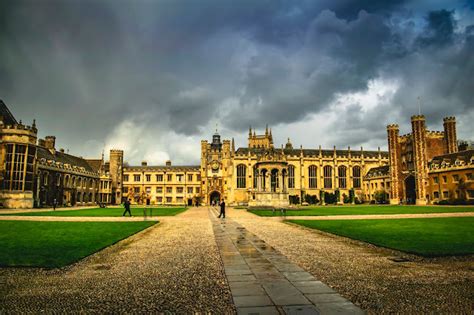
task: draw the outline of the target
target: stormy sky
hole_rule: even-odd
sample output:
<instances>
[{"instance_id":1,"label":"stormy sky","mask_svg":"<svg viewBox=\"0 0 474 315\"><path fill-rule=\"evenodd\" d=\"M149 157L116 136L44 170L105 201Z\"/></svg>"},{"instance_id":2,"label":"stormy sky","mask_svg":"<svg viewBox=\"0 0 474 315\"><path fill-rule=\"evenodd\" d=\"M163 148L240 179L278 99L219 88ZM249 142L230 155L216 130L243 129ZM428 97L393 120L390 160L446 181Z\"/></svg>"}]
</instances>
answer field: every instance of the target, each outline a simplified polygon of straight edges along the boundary
<instances>
[{"instance_id":1,"label":"stormy sky","mask_svg":"<svg viewBox=\"0 0 474 315\"><path fill-rule=\"evenodd\" d=\"M418 113L420 105L430 129L442 131L442 117L457 116L459 138L474 141L474 3L466 0L360 1L341 0L299 1L271 0L232 0L94 1L0 0L0 96L17 118L29 124L36 118L40 136L57 135L57 148L67 148L70 153L87 157L99 157L103 149L118 148L125 150L125 159L134 165L145 159L153 165L171 159L176 164L190 164L199 162L201 139L210 139L217 125L222 138L235 138L237 147L246 146L249 125L262 132L267 124L272 128L275 143L278 147L290 137L294 147L314 148L319 147L386 148L386 124L399 123L402 134L410 131L410 116Z\"/></svg>"}]
</instances>

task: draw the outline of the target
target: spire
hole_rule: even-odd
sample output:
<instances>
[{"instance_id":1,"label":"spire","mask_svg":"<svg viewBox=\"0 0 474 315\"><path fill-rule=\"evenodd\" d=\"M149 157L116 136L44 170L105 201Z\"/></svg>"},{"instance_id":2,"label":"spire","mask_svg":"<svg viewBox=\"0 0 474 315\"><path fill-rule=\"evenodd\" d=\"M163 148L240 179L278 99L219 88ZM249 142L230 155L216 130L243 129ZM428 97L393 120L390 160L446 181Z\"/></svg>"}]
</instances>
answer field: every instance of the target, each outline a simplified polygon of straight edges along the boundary
<instances>
[{"instance_id":1,"label":"spire","mask_svg":"<svg viewBox=\"0 0 474 315\"><path fill-rule=\"evenodd\" d=\"M249 127L249 137L253 136L252 135L252 129L250 125Z\"/></svg>"},{"instance_id":2,"label":"spire","mask_svg":"<svg viewBox=\"0 0 474 315\"><path fill-rule=\"evenodd\" d=\"M35 128L36 128L36 121L37 120L33 119L32 127Z\"/></svg>"},{"instance_id":3,"label":"spire","mask_svg":"<svg viewBox=\"0 0 474 315\"><path fill-rule=\"evenodd\" d=\"M231 143L231 148L233 154L235 151L235 144L234 139L233 137Z\"/></svg>"},{"instance_id":4,"label":"spire","mask_svg":"<svg viewBox=\"0 0 474 315\"><path fill-rule=\"evenodd\" d=\"M266 126L265 135L268 136L268 123Z\"/></svg>"}]
</instances>

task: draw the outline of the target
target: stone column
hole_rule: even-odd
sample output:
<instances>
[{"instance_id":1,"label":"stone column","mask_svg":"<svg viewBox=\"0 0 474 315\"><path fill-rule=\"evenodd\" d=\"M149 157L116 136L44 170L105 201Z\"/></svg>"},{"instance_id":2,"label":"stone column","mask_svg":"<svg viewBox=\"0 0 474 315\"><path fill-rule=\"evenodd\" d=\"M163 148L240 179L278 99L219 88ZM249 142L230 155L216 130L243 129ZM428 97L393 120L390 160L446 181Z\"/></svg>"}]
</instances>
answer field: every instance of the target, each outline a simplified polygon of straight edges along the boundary
<instances>
[{"instance_id":1,"label":"stone column","mask_svg":"<svg viewBox=\"0 0 474 315\"><path fill-rule=\"evenodd\" d=\"M283 179L282 170L279 170L278 173L278 192L283 192Z\"/></svg>"}]
</instances>

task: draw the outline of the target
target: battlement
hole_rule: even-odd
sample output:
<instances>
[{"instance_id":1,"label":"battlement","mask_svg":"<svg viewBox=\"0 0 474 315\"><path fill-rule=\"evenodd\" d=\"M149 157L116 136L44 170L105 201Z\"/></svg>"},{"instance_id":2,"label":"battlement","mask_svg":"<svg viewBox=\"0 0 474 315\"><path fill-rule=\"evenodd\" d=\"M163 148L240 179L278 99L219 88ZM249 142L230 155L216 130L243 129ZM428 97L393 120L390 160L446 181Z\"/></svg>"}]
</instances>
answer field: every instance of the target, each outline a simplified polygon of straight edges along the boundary
<instances>
[{"instance_id":1,"label":"battlement","mask_svg":"<svg viewBox=\"0 0 474 315\"><path fill-rule=\"evenodd\" d=\"M427 129L426 134L428 136L442 136L440 137L444 136L444 131L428 131Z\"/></svg>"},{"instance_id":2,"label":"battlement","mask_svg":"<svg viewBox=\"0 0 474 315\"><path fill-rule=\"evenodd\" d=\"M443 118L443 122L446 123L455 123L456 121L455 117L454 116L451 116Z\"/></svg>"},{"instance_id":3,"label":"battlement","mask_svg":"<svg viewBox=\"0 0 474 315\"><path fill-rule=\"evenodd\" d=\"M425 121L425 116L423 115L413 115L411 118L411 120L412 122L417 121Z\"/></svg>"},{"instance_id":4,"label":"battlement","mask_svg":"<svg viewBox=\"0 0 474 315\"><path fill-rule=\"evenodd\" d=\"M4 125L0 123L0 128L7 130L22 130L29 131L35 134L37 134L38 130L37 129L34 125L32 126L25 125L20 123L15 125Z\"/></svg>"},{"instance_id":5,"label":"battlement","mask_svg":"<svg viewBox=\"0 0 474 315\"><path fill-rule=\"evenodd\" d=\"M391 124L387 125L387 130L399 130L399 125L397 124Z\"/></svg>"}]
</instances>

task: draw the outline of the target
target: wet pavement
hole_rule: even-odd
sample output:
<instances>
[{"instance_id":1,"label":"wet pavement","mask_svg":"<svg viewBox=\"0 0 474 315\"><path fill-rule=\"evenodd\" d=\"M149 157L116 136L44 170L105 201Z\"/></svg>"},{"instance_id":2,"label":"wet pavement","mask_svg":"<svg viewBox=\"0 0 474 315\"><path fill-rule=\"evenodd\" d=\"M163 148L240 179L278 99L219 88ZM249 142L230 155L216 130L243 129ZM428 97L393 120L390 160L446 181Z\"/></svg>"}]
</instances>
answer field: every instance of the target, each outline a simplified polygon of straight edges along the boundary
<instances>
[{"instance_id":1,"label":"wet pavement","mask_svg":"<svg viewBox=\"0 0 474 315\"><path fill-rule=\"evenodd\" d=\"M217 219L215 210L210 210L209 215L211 219L216 240L224 266L225 272L238 314L330 314L335 313L360 314L364 312L335 291L295 264L264 241L230 218L222 219Z\"/></svg>"}]
</instances>

